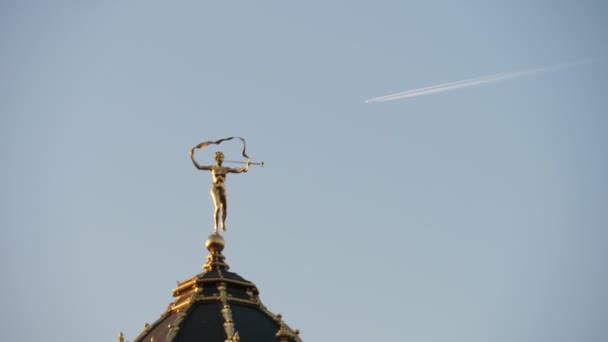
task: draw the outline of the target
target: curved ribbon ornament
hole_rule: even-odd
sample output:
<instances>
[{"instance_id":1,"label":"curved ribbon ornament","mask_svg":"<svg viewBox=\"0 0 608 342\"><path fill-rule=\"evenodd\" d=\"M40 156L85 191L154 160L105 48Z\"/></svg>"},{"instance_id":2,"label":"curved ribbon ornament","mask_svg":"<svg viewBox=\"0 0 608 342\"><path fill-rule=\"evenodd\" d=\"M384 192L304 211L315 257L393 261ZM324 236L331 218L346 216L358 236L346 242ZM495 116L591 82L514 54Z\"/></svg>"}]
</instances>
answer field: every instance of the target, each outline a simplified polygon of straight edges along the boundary
<instances>
[{"instance_id":1,"label":"curved ribbon ornament","mask_svg":"<svg viewBox=\"0 0 608 342\"><path fill-rule=\"evenodd\" d=\"M234 137L229 137L221 139L214 141L208 141L202 142L193 148L202 149L204 149L206 146L211 145L218 145L225 141L228 141L234 139L238 139L242 141L243 147L242 153L243 157L247 158L247 160L250 160L250 158L246 153L246 143L243 137L232 136Z\"/></svg>"}]
</instances>

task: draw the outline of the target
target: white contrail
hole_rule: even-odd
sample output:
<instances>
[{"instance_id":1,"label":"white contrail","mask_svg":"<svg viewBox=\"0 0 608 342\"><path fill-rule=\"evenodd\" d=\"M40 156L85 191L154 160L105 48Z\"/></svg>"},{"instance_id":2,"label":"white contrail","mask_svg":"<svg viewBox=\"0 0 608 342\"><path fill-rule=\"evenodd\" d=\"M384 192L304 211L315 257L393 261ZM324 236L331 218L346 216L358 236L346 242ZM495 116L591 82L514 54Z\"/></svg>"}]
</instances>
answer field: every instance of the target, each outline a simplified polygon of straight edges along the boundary
<instances>
[{"instance_id":1,"label":"white contrail","mask_svg":"<svg viewBox=\"0 0 608 342\"><path fill-rule=\"evenodd\" d=\"M388 101L408 98L436 93L457 89L479 86L482 85L530 75L551 71L555 71L591 62L591 60L582 60L579 61L555 65L546 66L537 68L490 75L458 81L445 83L437 85L415 89L407 91L389 95L374 98L364 101L367 103Z\"/></svg>"}]
</instances>

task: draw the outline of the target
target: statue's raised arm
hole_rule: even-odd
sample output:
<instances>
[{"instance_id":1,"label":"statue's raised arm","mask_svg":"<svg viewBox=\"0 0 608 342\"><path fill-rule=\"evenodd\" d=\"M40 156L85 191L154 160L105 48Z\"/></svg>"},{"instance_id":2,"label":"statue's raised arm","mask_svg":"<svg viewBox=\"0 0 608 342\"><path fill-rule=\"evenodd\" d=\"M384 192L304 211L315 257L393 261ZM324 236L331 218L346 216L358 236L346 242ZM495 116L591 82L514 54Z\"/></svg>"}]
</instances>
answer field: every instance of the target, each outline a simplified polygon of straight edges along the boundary
<instances>
[{"instance_id":1,"label":"statue's raised arm","mask_svg":"<svg viewBox=\"0 0 608 342\"><path fill-rule=\"evenodd\" d=\"M210 165L205 165L203 166L199 165L194 156L194 151L196 147L194 147L190 149L190 157L192 161L196 168L200 170L204 170L208 171L212 170L212 166Z\"/></svg>"}]
</instances>

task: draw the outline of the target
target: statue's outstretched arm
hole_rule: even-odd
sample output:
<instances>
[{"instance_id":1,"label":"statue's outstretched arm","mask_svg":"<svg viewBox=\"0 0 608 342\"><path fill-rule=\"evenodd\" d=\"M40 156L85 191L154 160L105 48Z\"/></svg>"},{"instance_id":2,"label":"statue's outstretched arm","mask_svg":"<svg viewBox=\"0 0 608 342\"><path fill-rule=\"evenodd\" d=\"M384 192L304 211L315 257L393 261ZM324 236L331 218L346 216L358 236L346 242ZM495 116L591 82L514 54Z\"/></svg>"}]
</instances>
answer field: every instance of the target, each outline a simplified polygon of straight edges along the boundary
<instances>
[{"instance_id":1,"label":"statue's outstretched arm","mask_svg":"<svg viewBox=\"0 0 608 342\"><path fill-rule=\"evenodd\" d=\"M190 151L190 156L193 163L197 169L201 170L205 170L209 171L212 170L212 166L208 166L202 165L204 166L199 165L197 161L195 160L194 155L194 149L196 148L191 148Z\"/></svg>"},{"instance_id":2,"label":"statue's outstretched arm","mask_svg":"<svg viewBox=\"0 0 608 342\"><path fill-rule=\"evenodd\" d=\"M244 167L240 168L228 168L227 171L231 173L240 173L247 172L249 167L251 163L252 162L248 159Z\"/></svg>"}]
</instances>

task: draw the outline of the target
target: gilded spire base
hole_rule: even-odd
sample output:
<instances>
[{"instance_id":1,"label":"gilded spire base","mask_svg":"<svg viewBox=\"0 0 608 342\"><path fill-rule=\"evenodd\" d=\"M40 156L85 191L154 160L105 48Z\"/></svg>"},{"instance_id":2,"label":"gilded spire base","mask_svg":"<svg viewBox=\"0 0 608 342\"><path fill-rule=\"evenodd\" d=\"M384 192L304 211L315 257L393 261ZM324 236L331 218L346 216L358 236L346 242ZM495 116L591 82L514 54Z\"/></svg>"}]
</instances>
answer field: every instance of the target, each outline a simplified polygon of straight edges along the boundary
<instances>
[{"instance_id":1,"label":"gilded spire base","mask_svg":"<svg viewBox=\"0 0 608 342\"><path fill-rule=\"evenodd\" d=\"M225 258L221 252L223 251L225 244L224 238L218 233L216 232L209 236L205 244L207 249L210 253L207 257L207 261L203 268L204 272L208 272L214 269L228 270L229 266L224 262Z\"/></svg>"}]
</instances>

